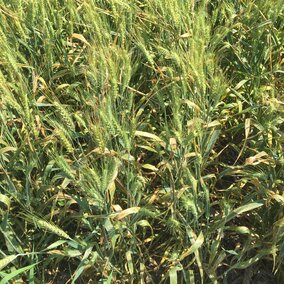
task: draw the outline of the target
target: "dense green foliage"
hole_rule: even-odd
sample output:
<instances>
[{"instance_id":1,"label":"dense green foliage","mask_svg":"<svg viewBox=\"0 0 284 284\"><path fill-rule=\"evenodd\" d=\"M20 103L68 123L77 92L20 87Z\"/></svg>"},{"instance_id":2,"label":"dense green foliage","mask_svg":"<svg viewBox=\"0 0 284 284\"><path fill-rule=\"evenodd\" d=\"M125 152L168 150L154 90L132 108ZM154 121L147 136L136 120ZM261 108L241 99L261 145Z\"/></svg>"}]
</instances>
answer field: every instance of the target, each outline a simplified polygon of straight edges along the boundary
<instances>
[{"instance_id":1,"label":"dense green foliage","mask_svg":"<svg viewBox=\"0 0 284 284\"><path fill-rule=\"evenodd\" d=\"M217 0L213 1L155 0L0 0L0 254L0 283L76 283L284 283L284 155L284 101L283 85L284 0Z\"/></svg>"}]
</instances>

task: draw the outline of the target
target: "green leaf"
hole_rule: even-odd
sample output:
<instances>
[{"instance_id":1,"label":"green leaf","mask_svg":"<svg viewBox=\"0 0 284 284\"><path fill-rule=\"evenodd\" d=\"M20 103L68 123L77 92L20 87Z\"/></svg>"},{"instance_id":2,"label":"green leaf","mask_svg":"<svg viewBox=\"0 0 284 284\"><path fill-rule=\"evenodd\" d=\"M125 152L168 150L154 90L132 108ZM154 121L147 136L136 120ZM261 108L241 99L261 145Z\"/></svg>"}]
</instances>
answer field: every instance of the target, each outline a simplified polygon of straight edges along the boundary
<instances>
[{"instance_id":1,"label":"green leaf","mask_svg":"<svg viewBox=\"0 0 284 284\"><path fill-rule=\"evenodd\" d=\"M22 268L16 270L6 275L0 282L0 284L5 284L10 283L8 282L17 276L31 269L39 263L34 263L34 264L26 266Z\"/></svg>"},{"instance_id":2,"label":"green leaf","mask_svg":"<svg viewBox=\"0 0 284 284\"><path fill-rule=\"evenodd\" d=\"M204 241L204 237L202 232L201 231L198 237L191 246L182 253L179 258L179 261L181 261L185 258L191 254L196 252L202 245Z\"/></svg>"},{"instance_id":3,"label":"green leaf","mask_svg":"<svg viewBox=\"0 0 284 284\"><path fill-rule=\"evenodd\" d=\"M67 242L66 240L59 240L55 242L50 245L46 248L43 250L45 251L53 249Z\"/></svg>"},{"instance_id":4,"label":"green leaf","mask_svg":"<svg viewBox=\"0 0 284 284\"><path fill-rule=\"evenodd\" d=\"M170 280L170 284L178 284L177 275L177 271L176 267L172 267L174 268L171 268L169 272Z\"/></svg>"}]
</instances>

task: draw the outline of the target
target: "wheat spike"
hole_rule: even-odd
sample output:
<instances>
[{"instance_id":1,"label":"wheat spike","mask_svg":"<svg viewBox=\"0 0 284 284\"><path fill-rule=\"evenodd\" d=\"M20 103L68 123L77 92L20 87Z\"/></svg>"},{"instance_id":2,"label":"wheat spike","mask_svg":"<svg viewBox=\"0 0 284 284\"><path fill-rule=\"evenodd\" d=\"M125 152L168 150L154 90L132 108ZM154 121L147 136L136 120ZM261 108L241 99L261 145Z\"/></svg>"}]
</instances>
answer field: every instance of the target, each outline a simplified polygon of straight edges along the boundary
<instances>
[{"instance_id":1,"label":"wheat spike","mask_svg":"<svg viewBox=\"0 0 284 284\"><path fill-rule=\"evenodd\" d=\"M69 178L74 179L75 179L75 177L73 173L71 168L64 158L65 157L59 156L58 156L55 158L56 162L61 169Z\"/></svg>"},{"instance_id":2,"label":"wheat spike","mask_svg":"<svg viewBox=\"0 0 284 284\"><path fill-rule=\"evenodd\" d=\"M74 123L72 119L72 117L69 113L60 103L56 102L54 102L54 104L56 108L60 114L61 118L62 116L63 121L65 124L69 129L70 130L74 131L75 129Z\"/></svg>"},{"instance_id":3,"label":"wheat spike","mask_svg":"<svg viewBox=\"0 0 284 284\"><path fill-rule=\"evenodd\" d=\"M24 214L28 222L33 223L40 228L48 231L66 239L70 239L71 241L71 237L59 227L45 220L38 217L36 217L32 215L26 215Z\"/></svg>"},{"instance_id":4,"label":"wheat spike","mask_svg":"<svg viewBox=\"0 0 284 284\"><path fill-rule=\"evenodd\" d=\"M62 142L62 143L66 149L69 153L73 153L74 151L73 147L70 141L66 136L62 130L61 129L57 129L56 132L57 136L59 137Z\"/></svg>"}]
</instances>

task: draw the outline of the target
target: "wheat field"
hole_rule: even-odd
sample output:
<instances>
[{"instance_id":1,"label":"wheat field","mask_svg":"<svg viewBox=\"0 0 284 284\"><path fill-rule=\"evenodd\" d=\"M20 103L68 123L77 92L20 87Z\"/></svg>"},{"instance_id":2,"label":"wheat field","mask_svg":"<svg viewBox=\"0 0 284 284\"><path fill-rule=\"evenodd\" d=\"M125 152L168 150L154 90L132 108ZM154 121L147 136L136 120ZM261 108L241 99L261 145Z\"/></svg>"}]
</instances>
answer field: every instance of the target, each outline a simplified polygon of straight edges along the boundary
<instances>
[{"instance_id":1,"label":"wheat field","mask_svg":"<svg viewBox=\"0 0 284 284\"><path fill-rule=\"evenodd\" d=\"M124 283L255 284L284 283L284 67L284 0L276 0L79 0L0 0L0 274L0 284L11 283Z\"/></svg>"}]
</instances>

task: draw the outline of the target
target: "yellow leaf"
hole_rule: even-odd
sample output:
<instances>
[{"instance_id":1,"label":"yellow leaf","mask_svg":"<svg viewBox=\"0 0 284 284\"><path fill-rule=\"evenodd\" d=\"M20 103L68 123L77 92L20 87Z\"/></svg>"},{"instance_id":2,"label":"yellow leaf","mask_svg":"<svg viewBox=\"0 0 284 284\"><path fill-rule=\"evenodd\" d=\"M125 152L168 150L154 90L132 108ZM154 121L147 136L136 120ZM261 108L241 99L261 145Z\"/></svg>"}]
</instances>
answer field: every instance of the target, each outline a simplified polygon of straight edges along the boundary
<instances>
[{"instance_id":1,"label":"yellow leaf","mask_svg":"<svg viewBox=\"0 0 284 284\"><path fill-rule=\"evenodd\" d=\"M0 204L2 203L6 205L6 207L9 211L10 208L10 204L11 202L10 198L7 197L7 196L0 193Z\"/></svg>"},{"instance_id":2,"label":"yellow leaf","mask_svg":"<svg viewBox=\"0 0 284 284\"><path fill-rule=\"evenodd\" d=\"M147 169L152 171L157 172L159 169L154 166L150 164L144 164L143 163L142 168Z\"/></svg>"},{"instance_id":3,"label":"yellow leaf","mask_svg":"<svg viewBox=\"0 0 284 284\"><path fill-rule=\"evenodd\" d=\"M135 136L139 136L152 139L153 140L159 142L163 142L162 139L160 139L157 135L147 132L139 131L135 131Z\"/></svg>"},{"instance_id":4,"label":"yellow leaf","mask_svg":"<svg viewBox=\"0 0 284 284\"><path fill-rule=\"evenodd\" d=\"M78 39L79 40L88 46L90 46L90 45L83 35L81 34L73 33L71 37L72 38Z\"/></svg>"},{"instance_id":5,"label":"yellow leaf","mask_svg":"<svg viewBox=\"0 0 284 284\"><path fill-rule=\"evenodd\" d=\"M198 112L200 112L200 107L195 103L189 100L185 99L184 101L183 99L183 103L187 104L189 107L193 108Z\"/></svg>"},{"instance_id":6,"label":"yellow leaf","mask_svg":"<svg viewBox=\"0 0 284 284\"><path fill-rule=\"evenodd\" d=\"M15 147L6 146L8 147L1 148L0 151L0 155L1 155L7 152L12 151L13 152L17 150Z\"/></svg>"},{"instance_id":7,"label":"yellow leaf","mask_svg":"<svg viewBox=\"0 0 284 284\"><path fill-rule=\"evenodd\" d=\"M219 126L221 125L219 121L215 120L216 121L213 121L205 125L204 124L204 128L209 128Z\"/></svg>"},{"instance_id":8,"label":"yellow leaf","mask_svg":"<svg viewBox=\"0 0 284 284\"><path fill-rule=\"evenodd\" d=\"M134 214L139 212L140 208L141 207L132 207L127 209L126 209L122 211L115 215L115 219L120 220L121 220L128 216L129 215Z\"/></svg>"},{"instance_id":9,"label":"yellow leaf","mask_svg":"<svg viewBox=\"0 0 284 284\"><path fill-rule=\"evenodd\" d=\"M177 142L175 138L170 138L170 146L172 151L175 151L177 148Z\"/></svg>"},{"instance_id":10,"label":"yellow leaf","mask_svg":"<svg viewBox=\"0 0 284 284\"><path fill-rule=\"evenodd\" d=\"M190 37L190 33L185 33L181 35L180 34L180 38L186 38Z\"/></svg>"},{"instance_id":11,"label":"yellow leaf","mask_svg":"<svg viewBox=\"0 0 284 284\"><path fill-rule=\"evenodd\" d=\"M62 84L58 86L57 85L56 91L58 91L62 89L70 86L70 84L64 83L66 84Z\"/></svg>"}]
</instances>

